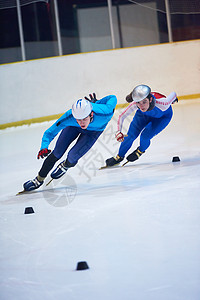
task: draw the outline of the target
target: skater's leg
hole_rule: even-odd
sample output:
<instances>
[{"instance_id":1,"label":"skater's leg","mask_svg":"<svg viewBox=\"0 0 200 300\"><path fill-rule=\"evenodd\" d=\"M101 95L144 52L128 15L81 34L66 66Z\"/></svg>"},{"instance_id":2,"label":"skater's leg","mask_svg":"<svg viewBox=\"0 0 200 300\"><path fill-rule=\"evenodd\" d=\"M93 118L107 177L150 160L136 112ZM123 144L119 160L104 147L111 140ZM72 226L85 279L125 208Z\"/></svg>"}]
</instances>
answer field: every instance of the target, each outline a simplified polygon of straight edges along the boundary
<instances>
[{"instance_id":1,"label":"skater's leg","mask_svg":"<svg viewBox=\"0 0 200 300\"><path fill-rule=\"evenodd\" d=\"M79 159L83 156L90 150L97 140L102 133L102 131L88 131L85 133L80 135L76 143L70 150L68 154L67 159L70 163L75 164L77 163Z\"/></svg>"},{"instance_id":2,"label":"skater's leg","mask_svg":"<svg viewBox=\"0 0 200 300\"><path fill-rule=\"evenodd\" d=\"M88 131L81 133L76 143L71 149L68 154L67 159L58 165L56 169L50 174L53 179L57 179L61 177L67 172L68 168L75 166L80 158L85 154L87 153L97 140L100 135L101 135L102 131L101 132L93 131Z\"/></svg>"},{"instance_id":3,"label":"skater's leg","mask_svg":"<svg viewBox=\"0 0 200 300\"><path fill-rule=\"evenodd\" d=\"M67 149L73 140L75 140L80 133L78 129L74 127L65 127L67 128L63 129L58 139L55 147L53 151L45 160L36 178L32 180L25 182L23 186L25 191L29 191L34 190L40 187L43 183L45 178L58 160L60 159Z\"/></svg>"},{"instance_id":4,"label":"skater's leg","mask_svg":"<svg viewBox=\"0 0 200 300\"><path fill-rule=\"evenodd\" d=\"M150 145L151 141L151 139L165 129L166 127L170 122L171 121L171 117L165 117L158 119L154 119L153 121L148 124L141 134L140 139L140 145L139 147L140 151L144 152Z\"/></svg>"}]
</instances>

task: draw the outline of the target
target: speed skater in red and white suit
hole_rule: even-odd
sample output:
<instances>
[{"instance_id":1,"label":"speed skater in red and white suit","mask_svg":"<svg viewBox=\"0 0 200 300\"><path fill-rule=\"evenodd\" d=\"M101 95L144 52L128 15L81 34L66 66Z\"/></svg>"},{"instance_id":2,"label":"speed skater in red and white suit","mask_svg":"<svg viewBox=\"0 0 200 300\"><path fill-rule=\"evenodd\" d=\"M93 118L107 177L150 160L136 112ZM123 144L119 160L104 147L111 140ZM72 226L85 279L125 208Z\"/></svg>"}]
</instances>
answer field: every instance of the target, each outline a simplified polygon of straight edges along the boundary
<instances>
[{"instance_id":1,"label":"speed skater in red and white suit","mask_svg":"<svg viewBox=\"0 0 200 300\"><path fill-rule=\"evenodd\" d=\"M167 97L161 94L156 92L151 92L150 86L144 85L138 85L126 98L126 102L132 102L120 115L118 121L118 130L116 134L116 139L120 142L122 142L119 149L117 157L112 157L106 160L106 166L112 166L118 164L124 159L125 155L131 147L136 138L140 135L140 143L138 148L133 152L126 157L127 161L134 161L138 159L146 150L150 145L151 139L165 129L170 122L172 118L173 113L172 109L171 104L178 101L177 96L175 92L170 93ZM128 132L126 136L122 133L122 128L124 120L134 111L136 112L129 127Z\"/></svg>"}]
</instances>

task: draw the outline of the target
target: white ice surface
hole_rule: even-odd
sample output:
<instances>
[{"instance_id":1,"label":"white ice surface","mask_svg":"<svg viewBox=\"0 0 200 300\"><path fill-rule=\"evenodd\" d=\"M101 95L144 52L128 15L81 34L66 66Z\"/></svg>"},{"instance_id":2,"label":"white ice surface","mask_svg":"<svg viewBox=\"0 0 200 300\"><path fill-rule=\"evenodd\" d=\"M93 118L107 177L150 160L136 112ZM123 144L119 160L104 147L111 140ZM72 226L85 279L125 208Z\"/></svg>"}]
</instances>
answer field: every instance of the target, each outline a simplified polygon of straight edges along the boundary
<instances>
[{"instance_id":1,"label":"white ice surface","mask_svg":"<svg viewBox=\"0 0 200 300\"><path fill-rule=\"evenodd\" d=\"M181 101L173 106L174 117L167 129L153 139L151 146L137 162L128 164L124 167L102 170L98 170L106 158L117 154L118 144L113 139L118 111L104 133L87 155L61 179L30 194L15 196L18 191L22 190L22 185L26 180L34 178L43 161L36 159L43 131L53 122L2 130L0 134L1 143L0 154L1 165L0 182L1 193L0 202L0 300L7 300L129 300L200 300L200 100L185 101ZM79 261L87 261L89 270L76 271L76 266ZM33 207L35 214L24 214L25 207ZM180 156L181 162L172 163L173 156ZM133 143L132 152L138 145L138 140Z\"/></svg>"}]
</instances>

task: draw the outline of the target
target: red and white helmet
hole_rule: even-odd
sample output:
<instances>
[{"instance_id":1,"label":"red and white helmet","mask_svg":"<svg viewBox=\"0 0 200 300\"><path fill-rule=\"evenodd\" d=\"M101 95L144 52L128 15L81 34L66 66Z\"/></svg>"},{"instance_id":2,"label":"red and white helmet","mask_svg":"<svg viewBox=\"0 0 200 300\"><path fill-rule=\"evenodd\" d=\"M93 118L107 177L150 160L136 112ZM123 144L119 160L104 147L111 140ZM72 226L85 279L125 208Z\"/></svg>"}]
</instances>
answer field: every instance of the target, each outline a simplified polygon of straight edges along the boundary
<instances>
[{"instance_id":1,"label":"red and white helmet","mask_svg":"<svg viewBox=\"0 0 200 300\"><path fill-rule=\"evenodd\" d=\"M80 120L85 118L90 115L90 114L92 111L92 105L88 100L84 99L78 99L72 106L72 114L74 118Z\"/></svg>"}]
</instances>

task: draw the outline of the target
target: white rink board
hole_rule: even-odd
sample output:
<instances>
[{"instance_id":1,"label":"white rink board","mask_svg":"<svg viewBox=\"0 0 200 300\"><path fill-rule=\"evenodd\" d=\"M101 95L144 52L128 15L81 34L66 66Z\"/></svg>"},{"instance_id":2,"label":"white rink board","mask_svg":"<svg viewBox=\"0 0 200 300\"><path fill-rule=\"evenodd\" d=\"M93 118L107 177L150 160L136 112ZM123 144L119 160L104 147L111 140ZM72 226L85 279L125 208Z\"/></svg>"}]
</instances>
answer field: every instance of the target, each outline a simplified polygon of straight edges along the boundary
<instances>
[{"instance_id":1,"label":"white rink board","mask_svg":"<svg viewBox=\"0 0 200 300\"><path fill-rule=\"evenodd\" d=\"M180 96L185 96L200 93L199 83L200 81L200 71L199 67L200 55L200 40L172 43L103 51L43 59L5 65L0 65L1 116L0 114L0 124L5 124L13 122L48 116L63 113L70 108L75 101L88 95L89 93L96 92L98 99L111 94L117 95L118 104L125 102L125 97L137 84L146 84L151 86L152 90L160 92L167 95L174 91Z\"/></svg>"}]
</instances>

